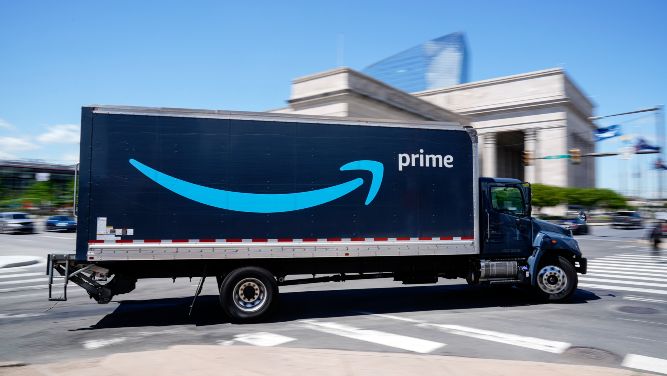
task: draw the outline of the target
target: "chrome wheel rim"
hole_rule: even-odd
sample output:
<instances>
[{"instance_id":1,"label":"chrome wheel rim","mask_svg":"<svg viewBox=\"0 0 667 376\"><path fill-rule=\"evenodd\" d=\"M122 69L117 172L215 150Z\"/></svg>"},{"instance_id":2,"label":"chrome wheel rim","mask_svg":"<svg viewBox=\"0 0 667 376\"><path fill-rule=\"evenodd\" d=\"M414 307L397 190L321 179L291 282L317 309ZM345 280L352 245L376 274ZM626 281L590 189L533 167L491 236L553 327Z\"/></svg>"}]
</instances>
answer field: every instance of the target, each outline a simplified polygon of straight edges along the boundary
<instances>
[{"instance_id":1,"label":"chrome wheel rim","mask_svg":"<svg viewBox=\"0 0 667 376\"><path fill-rule=\"evenodd\" d=\"M539 272L537 278L538 285L543 292L550 294L557 294L561 293L566 289L568 281L567 276L563 270L559 266L549 265L542 268Z\"/></svg>"},{"instance_id":2,"label":"chrome wheel rim","mask_svg":"<svg viewBox=\"0 0 667 376\"><path fill-rule=\"evenodd\" d=\"M255 278L244 278L236 284L233 290L233 301L237 308L245 312L254 312L262 308L266 302L266 287L263 282Z\"/></svg>"}]
</instances>

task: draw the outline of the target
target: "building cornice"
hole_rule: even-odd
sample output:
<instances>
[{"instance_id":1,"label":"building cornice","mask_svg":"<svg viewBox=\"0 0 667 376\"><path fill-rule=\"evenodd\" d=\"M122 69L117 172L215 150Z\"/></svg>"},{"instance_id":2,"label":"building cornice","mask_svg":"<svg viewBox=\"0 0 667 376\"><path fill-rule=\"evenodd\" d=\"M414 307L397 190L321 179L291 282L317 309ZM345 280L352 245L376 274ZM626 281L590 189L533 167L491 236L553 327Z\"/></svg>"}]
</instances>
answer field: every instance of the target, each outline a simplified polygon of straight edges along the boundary
<instances>
[{"instance_id":1,"label":"building cornice","mask_svg":"<svg viewBox=\"0 0 667 376\"><path fill-rule=\"evenodd\" d=\"M421 117L436 120L457 121L463 124L469 124L470 120L465 116L436 105L386 84L373 78L348 68L335 69L299 78L293 81L294 85L303 84L320 79L336 76L340 76L343 83L341 89L317 92L313 94L289 98L288 103L293 104L345 94L356 94Z\"/></svg>"},{"instance_id":2,"label":"building cornice","mask_svg":"<svg viewBox=\"0 0 667 376\"><path fill-rule=\"evenodd\" d=\"M448 87L444 88L434 89L412 93L411 94L418 97L432 95L442 93L454 92L472 88L481 87L531 79L548 76L565 74L563 68L552 68L543 70L521 74L514 75L491 79L482 80Z\"/></svg>"}]
</instances>

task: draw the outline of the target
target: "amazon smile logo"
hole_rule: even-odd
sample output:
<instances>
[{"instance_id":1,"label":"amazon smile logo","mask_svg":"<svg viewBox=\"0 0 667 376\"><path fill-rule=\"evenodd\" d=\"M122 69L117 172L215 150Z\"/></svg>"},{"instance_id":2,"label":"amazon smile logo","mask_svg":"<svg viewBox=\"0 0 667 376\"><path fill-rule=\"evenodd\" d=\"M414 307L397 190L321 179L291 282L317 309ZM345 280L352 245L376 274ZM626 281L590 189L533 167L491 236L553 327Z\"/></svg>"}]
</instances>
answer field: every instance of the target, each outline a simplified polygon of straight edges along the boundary
<instances>
[{"instance_id":1,"label":"amazon smile logo","mask_svg":"<svg viewBox=\"0 0 667 376\"><path fill-rule=\"evenodd\" d=\"M275 213L301 210L321 205L335 200L346 195L363 185L363 179L356 178L340 184L315 190L302 192L275 194L264 194L237 192L207 187L176 178L156 170L134 159L130 159L129 163L147 177L159 185L181 196L203 204L227 210L251 213ZM370 160L358 160L346 164L340 167L340 171L351 171L362 170L371 172L371 179L369 191L364 204L369 205L378 193L383 177L384 167L382 163Z\"/></svg>"}]
</instances>

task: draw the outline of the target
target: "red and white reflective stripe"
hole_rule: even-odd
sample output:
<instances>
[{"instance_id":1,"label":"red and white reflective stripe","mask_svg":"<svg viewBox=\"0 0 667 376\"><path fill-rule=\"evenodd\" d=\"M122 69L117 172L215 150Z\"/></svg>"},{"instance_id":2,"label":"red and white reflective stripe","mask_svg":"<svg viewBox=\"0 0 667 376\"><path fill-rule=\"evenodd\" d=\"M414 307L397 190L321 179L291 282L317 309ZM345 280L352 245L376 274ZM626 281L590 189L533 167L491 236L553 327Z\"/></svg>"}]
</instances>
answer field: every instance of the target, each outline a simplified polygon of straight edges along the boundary
<instances>
[{"instance_id":1,"label":"red and white reflective stripe","mask_svg":"<svg viewBox=\"0 0 667 376\"><path fill-rule=\"evenodd\" d=\"M204 238L206 239L155 239L133 240L128 239L106 240L89 240L88 245L103 244L167 244L171 243L175 244L184 243L254 243L258 244L265 243L308 243L312 242L325 243L352 242L397 242L408 241L412 242L429 241L435 241L439 242L446 241L470 241L474 240L474 236L441 236L439 237L396 237L392 238L382 237L373 237L369 238L365 237L341 238L337 237L327 238L304 238L300 239L290 238L280 238L272 239L264 238L242 239L238 238L220 239Z\"/></svg>"}]
</instances>

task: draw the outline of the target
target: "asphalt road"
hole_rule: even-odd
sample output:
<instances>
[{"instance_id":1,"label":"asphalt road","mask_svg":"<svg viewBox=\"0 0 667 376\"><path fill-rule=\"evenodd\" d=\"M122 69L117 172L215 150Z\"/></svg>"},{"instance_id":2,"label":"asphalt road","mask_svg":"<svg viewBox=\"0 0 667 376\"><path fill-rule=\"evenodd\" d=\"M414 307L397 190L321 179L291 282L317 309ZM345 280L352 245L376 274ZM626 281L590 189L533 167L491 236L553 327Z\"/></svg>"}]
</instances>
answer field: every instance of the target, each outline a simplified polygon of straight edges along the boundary
<instances>
[{"instance_id":1,"label":"asphalt road","mask_svg":"<svg viewBox=\"0 0 667 376\"><path fill-rule=\"evenodd\" d=\"M580 276L580 287L570 304L544 304L537 301L525 289L468 287L463 280L443 280L435 285L404 286L390 280L370 280L282 287L279 308L269 322L239 326L226 321L218 306L215 282L206 283L191 318L187 313L198 280L141 280L133 293L119 296L109 305L98 305L76 286L69 288L69 301L55 304L46 300L44 265L0 270L0 361L43 362L81 357L96 357L113 353L164 348L175 344L201 344L275 346L394 352L405 352L487 358L541 361L621 367L623 363L635 369L649 363L667 372L667 329L667 249L656 259L642 240L647 230L616 230L595 226L591 235L577 237L590 263L588 276ZM33 235L0 235L0 255L29 255L42 257L51 252L72 252L75 234L41 233Z\"/></svg>"}]
</instances>

